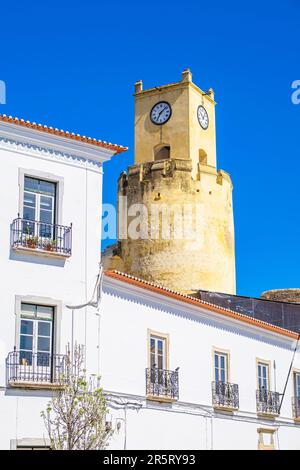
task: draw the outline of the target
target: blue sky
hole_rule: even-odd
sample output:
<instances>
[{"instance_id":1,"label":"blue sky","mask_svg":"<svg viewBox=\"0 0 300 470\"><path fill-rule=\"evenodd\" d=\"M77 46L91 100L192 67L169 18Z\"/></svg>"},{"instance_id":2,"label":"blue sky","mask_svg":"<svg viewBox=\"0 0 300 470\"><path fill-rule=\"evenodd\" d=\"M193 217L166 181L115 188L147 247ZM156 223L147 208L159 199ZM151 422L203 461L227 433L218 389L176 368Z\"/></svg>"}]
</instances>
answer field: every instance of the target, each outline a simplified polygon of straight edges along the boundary
<instances>
[{"instance_id":1,"label":"blue sky","mask_svg":"<svg viewBox=\"0 0 300 470\"><path fill-rule=\"evenodd\" d=\"M300 106L291 103L291 83L300 78L300 4L298 0L274 1L170 1L119 1L107 2L87 0L83 2L2 2L0 13L1 19L0 79L7 84L7 105L0 105L0 113L5 113L129 146L128 154L122 154L106 165L104 180L104 202L115 202L117 174L133 162L133 83L142 78L145 88L180 80L183 68L190 67L193 74L193 81L203 89L214 88L217 105L217 144L218 166L231 173L234 186L237 280L237 289L239 294L259 296L264 289L299 286L300 249L299 195L300 177Z\"/></svg>"}]
</instances>

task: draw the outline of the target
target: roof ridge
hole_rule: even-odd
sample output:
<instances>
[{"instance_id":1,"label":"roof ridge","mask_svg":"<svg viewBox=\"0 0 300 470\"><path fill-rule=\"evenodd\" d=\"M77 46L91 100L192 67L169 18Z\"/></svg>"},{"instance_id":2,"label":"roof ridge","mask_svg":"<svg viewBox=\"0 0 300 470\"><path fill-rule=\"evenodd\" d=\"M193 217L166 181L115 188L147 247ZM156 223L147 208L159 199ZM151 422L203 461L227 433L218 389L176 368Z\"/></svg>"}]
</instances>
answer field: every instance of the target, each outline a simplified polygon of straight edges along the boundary
<instances>
[{"instance_id":1,"label":"roof ridge","mask_svg":"<svg viewBox=\"0 0 300 470\"><path fill-rule=\"evenodd\" d=\"M125 151L129 148L123 146L100 140L90 137L82 136L78 134L49 126L35 123L37 122L26 121L17 117L8 116L5 114L0 114L0 121L18 125L26 127L51 134L53 134L71 139L76 140L93 145L115 151L117 154Z\"/></svg>"},{"instance_id":2,"label":"roof ridge","mask_svg":"<svg viewBox=\"0 0 300 470\"><path fill-rule=\"evenodd\" d=\"M110 277L123 278L127 278L132 280L137 283L147 285L155 288L155 289L167 292L172 296L176 296L188 303L193 304L197 303L201 305L205 305L217 313L229 314L230 317L235 318L248 323L258 326L262 328L282 334L291 338L297 339L298 336L297 333L287 329L266 322L243 314L235 311L228 308L222 307L217 305L179 292L153 282L144 280L126 273L116 270L111 270L104 273Z\"/></svg>"}]
</instances>

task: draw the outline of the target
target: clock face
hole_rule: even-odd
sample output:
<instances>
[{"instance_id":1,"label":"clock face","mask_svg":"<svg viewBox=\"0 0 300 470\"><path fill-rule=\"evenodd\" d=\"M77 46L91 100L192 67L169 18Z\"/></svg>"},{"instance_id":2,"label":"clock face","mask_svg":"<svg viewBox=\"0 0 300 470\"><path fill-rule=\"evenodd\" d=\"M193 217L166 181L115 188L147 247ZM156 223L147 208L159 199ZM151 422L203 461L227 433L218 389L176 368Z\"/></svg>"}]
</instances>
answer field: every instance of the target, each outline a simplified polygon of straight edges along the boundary
<instances>
[{"instance_id":1,"label":"clock face","mask_svg":"<svg viewBox=\"0 0 300 470\"><path fill-rule=\"evenodd\" d=\"M208 114L205 108L201 105L200 105L197 110L197 115L199 123L204 130L205 130L208 128L209 122Z\"/></svg>"},{"instance_id":2,"label":"clock face","mask_svg":"<svg viewBox=\"0 0 300 470\"><path fill-rule=\"evenodd\" d=\"M157 125L161 125L165 123L170 119L172 112L172 110L170 104L164 101L161 101L154 105L150 113L150 118L152 122L153 123Z\"/></svg>"}]
</instances>

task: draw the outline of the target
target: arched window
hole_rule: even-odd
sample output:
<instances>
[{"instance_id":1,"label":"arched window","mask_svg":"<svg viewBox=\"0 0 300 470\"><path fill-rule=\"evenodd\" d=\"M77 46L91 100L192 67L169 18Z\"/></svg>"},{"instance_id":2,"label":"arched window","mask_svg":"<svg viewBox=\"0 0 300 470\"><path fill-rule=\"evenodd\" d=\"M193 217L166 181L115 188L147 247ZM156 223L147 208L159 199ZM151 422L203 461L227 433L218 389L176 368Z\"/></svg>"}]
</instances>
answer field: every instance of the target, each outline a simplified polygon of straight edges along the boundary
<instances>
[{"instance_id":1,"label":"arched window","mask_svg":"<svg viewBox=\"0 0 300 470\"><path fill-rule=\"evenodd\" d=\"M202 149L200 149L199 152L199 161L200 165L207 165L207 156L206 152Z\"/></svg>"},{"instance_id":2,"label":"arched window","mask_svg":"<svg viewBox=\"0 0 300 470\"><path fill-rule=\"evenodd\" d=\"M168 145L162 145L164 146L160 146L154 149L154 160L160 160L169 159L170 157L170 146Z\"/></svg>"}]
</instances>

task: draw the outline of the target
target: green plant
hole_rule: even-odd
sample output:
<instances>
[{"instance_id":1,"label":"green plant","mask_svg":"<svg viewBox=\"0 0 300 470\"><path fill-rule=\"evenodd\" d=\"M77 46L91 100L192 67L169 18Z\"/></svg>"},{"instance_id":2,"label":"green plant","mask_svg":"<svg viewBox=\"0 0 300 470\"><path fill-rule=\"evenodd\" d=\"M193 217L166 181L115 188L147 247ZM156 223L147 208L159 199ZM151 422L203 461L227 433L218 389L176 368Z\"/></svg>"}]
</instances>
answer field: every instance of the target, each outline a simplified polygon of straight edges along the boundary
<instances>
[{"instance_id":1,"label":"green plant","mask_svg":"<svg viewBox=\"0 0 300 470\"><path fill-rule=\"evenodd\" d=\"M47 239L43 244L43 248L47 250L48 251L54 251L57 247L57 241L53 239Z\"/></svg>"},{"instance_id":2,"label":"green plant","mask_svg":"<svg viewBox=\"0 0 300 470\"><path fill-rule=\"evenodd\" d=\"M38 237L36 236L28 235L30 236L26 236L26 242L27 246L32 247L36 247L36 246L38 243Z\"/></svg>"}]
</instances>

